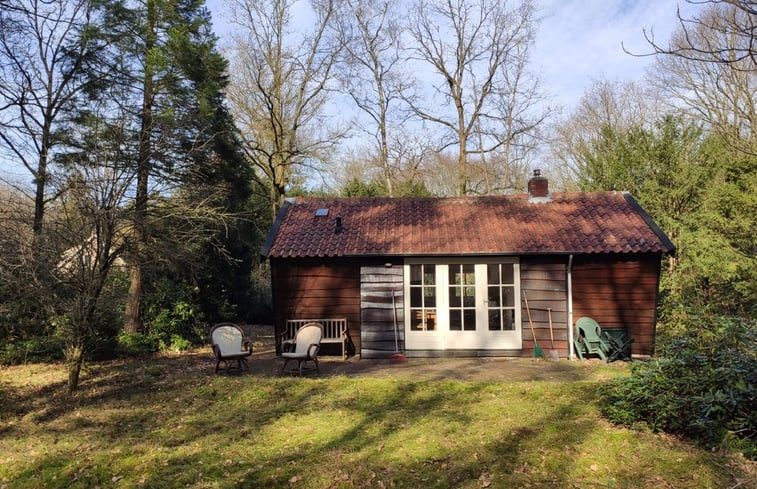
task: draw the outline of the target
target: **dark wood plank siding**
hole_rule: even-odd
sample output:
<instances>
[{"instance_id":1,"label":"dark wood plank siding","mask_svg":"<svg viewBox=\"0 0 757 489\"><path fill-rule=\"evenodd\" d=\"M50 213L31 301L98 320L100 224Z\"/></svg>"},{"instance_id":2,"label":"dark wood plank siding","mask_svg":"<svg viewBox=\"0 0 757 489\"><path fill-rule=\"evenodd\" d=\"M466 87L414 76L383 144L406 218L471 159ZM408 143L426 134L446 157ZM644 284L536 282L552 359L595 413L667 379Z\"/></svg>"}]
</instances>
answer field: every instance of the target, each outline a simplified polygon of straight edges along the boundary
<instances>
[{"instance_id":1,"label":"dark wood plank siding","mask_svg":"<svg viewBox=\"0 0 757 489\"><path fill-rule=\"evenodd\" d=\"M553 349L550 337L548 308L552 308L552 328L554 340L554 348L563 359L569 356L567 304L567 258L557 257L522 257L520 263L521 295L521 321L523 344L522 356L529 357L533 355L534 343L525 302L524 295L527 299L537 343L548 356L548 351Z\"/></svg>"},{"instance_id":2,"label":"dark wood plank siding","mask_svg":"<svg viewBox=\"0 0 757 489\"><path fill-rule=\"evenodd\" d=\"M395 342L395 332L398 328L398 351L404 351L404 330L403 267L400 262L390 267L382 265L361 267L360 278L361 286L360 300L361 322L361 331L360 350L362 358L388 358L394 353L397 346ZM395 317L397 325L395 330Z\"/></svg>"},{"instance_id":3,"label":"dark wood plank siding","mask_svg":"<svg viewBox=\"0 0 757 489\"><path fill-rule=\"evenodd\" d=\"M298 260L271 260L272 282L276 328L277 333L282 330L287 319L332 318L347 318L350 337L356 351L360 351L360 264L355 260L306 259Z\"/></svg>"},{"instance_id":4,"label":"dark wood plank siding","mask_svg":"<svg viewBox=\"0 0 757 489\"><path fill-rule=\"evenodd\" d=\"M655 327L656 318L655 313L659 281L660 255L606 256L577 256L574 261L572 277L573 299L573 317L574 321L584 316L592 317L604 328L628 328L633 339L632 354L650 355L654 353Z\"/></svg>"}]
</instances>

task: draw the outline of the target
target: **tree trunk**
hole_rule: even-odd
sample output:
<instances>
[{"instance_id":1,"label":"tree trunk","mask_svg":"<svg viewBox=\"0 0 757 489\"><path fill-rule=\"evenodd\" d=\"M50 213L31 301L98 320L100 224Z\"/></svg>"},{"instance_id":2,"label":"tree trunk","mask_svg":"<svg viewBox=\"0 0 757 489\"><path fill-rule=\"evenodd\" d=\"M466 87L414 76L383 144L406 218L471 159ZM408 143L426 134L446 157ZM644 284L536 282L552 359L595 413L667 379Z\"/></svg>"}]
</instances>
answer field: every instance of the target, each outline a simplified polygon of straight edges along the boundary
<instances>
[{"instance_id":1,"label":"tree trunk","mask_svg":"<svg viewBox=\"0 0 757 489\"><path fill-rule=\"evenodd\" d=\"M125 310L124 331L128 333L136 333L142 329L141 314L141 308L143 288L143 278L142 269L144 246L147 241L146 222L148 198L148 186L151 169L152 147L151 142L153 119L152 115L154 85L153 74L150 58L150 53L156 42L156 6L154 1L147 1L147 22L145 28L145 64L143 80L143 99L140 117L140 133L137 168L137 184L135 200L134 226L136 231L136 245L130 267L130 285Z\"/></svg>"},{"instance_id":2,"label":"tree trunk","mask_svg":"<svg viewBox=\"0 0 757 489\"><path fill-rule=\"evenodd\" d=\"M39 237L42 231L44 218L45 204L45 194L48 178L48 159L51 137L50 122L53 118L49 109L45 111L45 123L42 132L40 151L35 178L35 209L33 223L33 233L35 237Z\"/></svg>"},{"instance_id":3,"label":"tree trunk","mask_svg":"<svg viewBox=\"0 0 757 489\"><path fill-rule=\"evenodd\" d=\"M452 90L454 94L453 98L457 112L457 123L458 151L458 177L459 195L463 196L467 195L468 191L469 178L467 165L468 161L467 144L469 132L466 130L465 109L463 102L462 83L462 77L458 74L456 85L457 88ZM474 113L471 117L475 117Z\"/></svg>"},{"instance_id":4,"label":"tree trunk","mask_svg":"<svg viewBox=\"0 0 757 489\"><path fill-rule=\"evenodd\" d=\"M143 294L142 279L142 268L140 259L135 256L135 260L130 266L130 284L127 299L125 306L124 324L123 328L126 333L136 333L142 329L141 316L142 292Z\"/></svg>"},{"instance_id":5,"label":"tree trunk","mask_svg":"<svg viewBox=\"0 0 757 489\"><path fill-rule=\"evenodd\" d=\"M45 200L45 189L47 177L47 157L44 153L40 155L37 171L35 177L35 183L36 187L35 196L35 208L33 224L33 232L35 236L40 234L42 230L43 224Z\"/></svg>"},{"instance_id":6,"label":"tree trunk","mask_svg":"<svg viewBox=\"0 0 757 489\"><path fill-rule=\"evenodd\" d=\"M68 377L67 384L67 391L69 394L75 392L78 388L81 369L83 364L84 354L83 348L80 344L73 346L66 347L65 360L67 368Z\"/></svg>"},{"instance_id":7,"label":"tree trunk","mask_svg":"<svg viewBox=\"0 0 757 489\"><path fill-rule=\"evenodd\" d=\"M467 151L467 145L466 134L460 130L458 135L459 139L458 166L458 191L460 196L465 196L468 192L468 184Z\"/></svg>"},{"instance_id":8,"label":"tree trunk","mask_svg":"<svg viewBox=\"0 0 757 489\"><path fill-rule=\"evenodd\" d=\"M378 74L380 67L374 64L374 75L378 93L379 115L380 147L381 165L382 163L387 190L390 197L394 197L394 192L392 178L392 173L389 162L389 145L387 131L387 104L385 98L383 83Z\"/></svg>"}]
</instances>

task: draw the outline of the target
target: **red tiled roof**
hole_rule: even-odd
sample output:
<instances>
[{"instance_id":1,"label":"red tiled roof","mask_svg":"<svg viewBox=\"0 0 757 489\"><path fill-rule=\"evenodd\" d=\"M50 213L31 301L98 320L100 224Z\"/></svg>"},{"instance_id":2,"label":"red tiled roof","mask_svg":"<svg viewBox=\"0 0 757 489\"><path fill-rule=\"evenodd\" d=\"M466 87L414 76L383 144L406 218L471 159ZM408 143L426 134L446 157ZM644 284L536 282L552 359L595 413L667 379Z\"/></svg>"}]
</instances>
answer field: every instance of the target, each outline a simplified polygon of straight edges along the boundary
<instances>
[{"instance_id":1,"label":"red tiled roof","mask_svg":"<svg viewBox=\"0 0 757 489\"><path fill-rule=\"evenodd\" d=\"M344 256L497 254L502 255L548 253L623 253L672 252L675 247L628 194L617 192L593 193L553 193L551 202L529 202L527 195L450 198L300 198L286 203L262 253L269 257L323 257ZM343 229L336 233L336 216L341 217ZM328 209L328 216L316 216L317 209Z\"/></svg>"}]
</instances>

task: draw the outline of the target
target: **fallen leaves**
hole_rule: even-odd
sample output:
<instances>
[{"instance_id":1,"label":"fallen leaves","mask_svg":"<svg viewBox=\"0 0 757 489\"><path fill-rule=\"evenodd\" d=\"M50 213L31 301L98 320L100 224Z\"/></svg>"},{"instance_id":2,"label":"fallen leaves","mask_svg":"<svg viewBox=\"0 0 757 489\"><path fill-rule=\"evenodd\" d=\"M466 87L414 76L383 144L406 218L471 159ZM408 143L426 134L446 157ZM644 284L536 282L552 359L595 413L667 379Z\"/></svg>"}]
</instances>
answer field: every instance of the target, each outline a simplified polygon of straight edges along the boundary
<instances>
[{"instance_id":1,"label":"fallen leaves","mask_svg":"<svg viewBox=\"0 0 757 489\"><path fill-rule=\"evenodd\" d=\"M479 483L479 487L486 488L490 487L492 482L491 481L491 474L488 472L484 472L478 477Z\"/></svg>"}]
</instances>

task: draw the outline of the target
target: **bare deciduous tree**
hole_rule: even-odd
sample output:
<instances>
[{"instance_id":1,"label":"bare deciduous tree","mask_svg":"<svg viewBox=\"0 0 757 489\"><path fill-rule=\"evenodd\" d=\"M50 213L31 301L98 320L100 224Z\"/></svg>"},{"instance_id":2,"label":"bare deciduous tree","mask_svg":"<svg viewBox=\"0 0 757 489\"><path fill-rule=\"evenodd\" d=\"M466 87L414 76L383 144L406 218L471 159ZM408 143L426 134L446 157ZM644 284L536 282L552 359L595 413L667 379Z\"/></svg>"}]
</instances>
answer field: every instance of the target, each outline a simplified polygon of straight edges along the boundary
<instances>
[{"instance_id":1,"label":"bare deciduous tree","mask_svg":"<svg viewBox=\"0 0 757 489\"><path fill-rule=\"evenodd\" d=\"M434 170L426 173L425 180L426 186L436 196L446 197L459 195L459 191L458 182L454 179L449 178L449 175L453 175L457 172L458 161L456 156L449 153L437 152L430 157L429 166Z\"/></svg>"},{"instance_id":2,"label":"bare deciduous tree","mask_svg":"<svg viewBox=\"0 0 757 489\"><path fill-rule=\"evenodd\" d=\"M393 181L400 162L391 163L390 156L395 143L391 137L391 123L397 121L399 113L396 106L401 99L400 95L404 82L400 73L402 58L400 44L402 29L398 19L401 13L399 1L391 0L343 0L333 23L337 37L343 49L342 68L339 78L345 91L367 118L367 122L361 124L361 129L374 140L378 157L377 162L382 171L382 177L390 196L394 195Z\"/></svg>"},{"instance_id":3,"label":"bare deciduous tree","mask_svg":"<svg viewBox=\"0 0 757 489\"><path fill-rule=\"evenodd\" d=\"M65 347L64 353L68 372L67 390L71 392L77 389L81 369L86 357L102 334L100 329L104 327L103 319L97 316L102 313L102 296L114 266L120 258L126 242L127 219L126 194L133 181L133 171L118 155L119 151L117 147L104 151L100 148L96 149L98 159L110 153L114 160L80 161L71 167L70 176L64 184L65 191L62 195L60 208L56 214L56 223L51 235L66 248L53 275L56 279L54 301L50 308L55 310Z\"/></svg>"},{"instance_id":4,"label":"bare deciduous tree","mask_svg":"<svg viewBox=\"0 0 757 489\"><path fill-rule=\"evenodd\" d=\"M0 9L0 144L8 161L22 164L33 176L35 209L33 227L35 234L40 234L43 224L45 207L52 197L47 186L50 175L50 165L58 139L56 130L66 108L75 107L77 99L97 78L84 76L85 67L102 47L97 41L91 26L91 2L84 0L45 1L41 0L5 0Z\"/></svg>"},{"instance_id":5,"label":"bare deciduous tree","mask_svg":"<svg viewBox=\"0 0 757 489\"><path fill-rule=\"evenodd\" d=\"M294 2L290 0L229 0L233 22L242 30L235 35L231 59L228 99L243 140L244 151L256 170L257 183L268 193L274 215L281 204L294 174L304 166L319 161L340 136L329 131L324 111L339 49L328 39L328 26L333 20L335 9L333 0L311 1L314 19L309 31L301 35L293 35L292 19Z\"/></svg>"},{"instance_id":6,"label":"bare deciduous tree","mask_svg":"<svg viewBox=\"0 0 757 489\"><path fill-rule=\"evenodd\" d=\"M671 102L674 107L683 107L691 116L704 121L724 138L736 150L752 155L757 154L757 109L755 105L757 98L757 65L754 58L754 47L757 40L753 26L757 15L746 7L743 2L726 2L711 5L691 24L684 23L671 39L669 49L660 52L668 55L659 58L649 79Z\"/></svg>"},{"instance_id":7,"label":"bare deciduous tree","mask_svg":"<svg viewBox=\"0 0 757 489\"><path fill-rule=\"evenodd\" d=\"M381 183L382 191L381 195L392 196L418 196L418 191L425 189L430 192L431 186L437 186L436 177L441 172L432 164L438 160L437 153L428 134L406 128L401 137L390 138L391 143L388 148L388 160L390 160L392 189L391 194L386 182L383 167L380 163L381 157L374 146L370 144L348 148L337 157L328 172L330 183L335 189L343 189L355 181L365 183ZM441 177L448 180L447 173L442 172Z\"/></svg>"},{"instance_id":8,"label":"bare deciduous tree","mask_svg":"<svg viewBox=\"0 0 757 489\"><path fill-rule=\"evenodd\" d=\"M546 117L535 110L538 80L528 75L526 71L529 50L534 40L536 19L534 4L529 0L513 5L503 1L485 0L470 1L456 0L419 0L414 7L409 30L415 44L412 60L432 67L438 81L431 89L432 94L426 97L416 92L405 97L414 113L423 120L439 125L448 132L444 147L457 146L457 186L459 195L471 191L471 181L469 155L483 156L516 143L519 137L531 133Z\"/></svg>"},{"instance_id":9,"label":"bare deciduous tree","mask_svg":"<svg viewBox=\"0 0 757 489\"><path fill-rule=\"evenodd\" d=\"M633 82L622 83L618 81L603 79L595 79L585 91L576 108L568 115L554 124L549 145L551 156L555 164L553 180L563 188L573 190L579 176L585 173L586 158L592 147L601 139L603 131L607 129L622 132L634 127L649 127L662 116L659 99Z\"/></svg>"},{"instance_id":10,"label":"bare deciduous tree","mask_svg":"<svg viewBox=\"0 0 757 489\"><path fill-rule=\"evenodd\" d=\"M694 61L732 65L733 69L751 71L757 70L757 44L755 37L757 30L757 3L746 0L687 0L687 3L694 5L710 5L701 15L687 18L681 14L680 8L676 11L679 24L679 34L666 46L656 41L653 31L644 31L645 38L656 54L672 55Z\"/></svg>"},{"instance_id":11,"label":"bare deciduous tree","mask_svg":"<svg viewBox=\"0 0 757 489\"><path fill-rule=\"evenodd\" d=\"M91 118L78 133L83 144L75 152L57 155L65 160L64 171L58 172L49 181L51 189L59 194L59 199L49 207L46 224L42 232L43 239L36 239L34 254L29 251L33 239L31 230L17 225L26 213L11 204L9 220L1 219L3 235L11 237L11 242L2 241L3 252L0 261L0 279L16 289L6 303L12 308L25 307L34 317L32 323L24 325L28 330L15 332L16 336L48 334L62 339L68 374L68 392L77 389L81 368L87 354L93 351L107 334L103 334L119 318L112 313L118 309L113 302L103 302L111 275L125 244L129 210L127 193L133 183L133 171L127 157L129 151L124 139L125 128L119 124ZM104 320L103 314L110 315L111 322ZM7 290L3 290L4 301L8 298ZM35 326L35 322L46 326Z\"/></svg>"}]
</instances>

